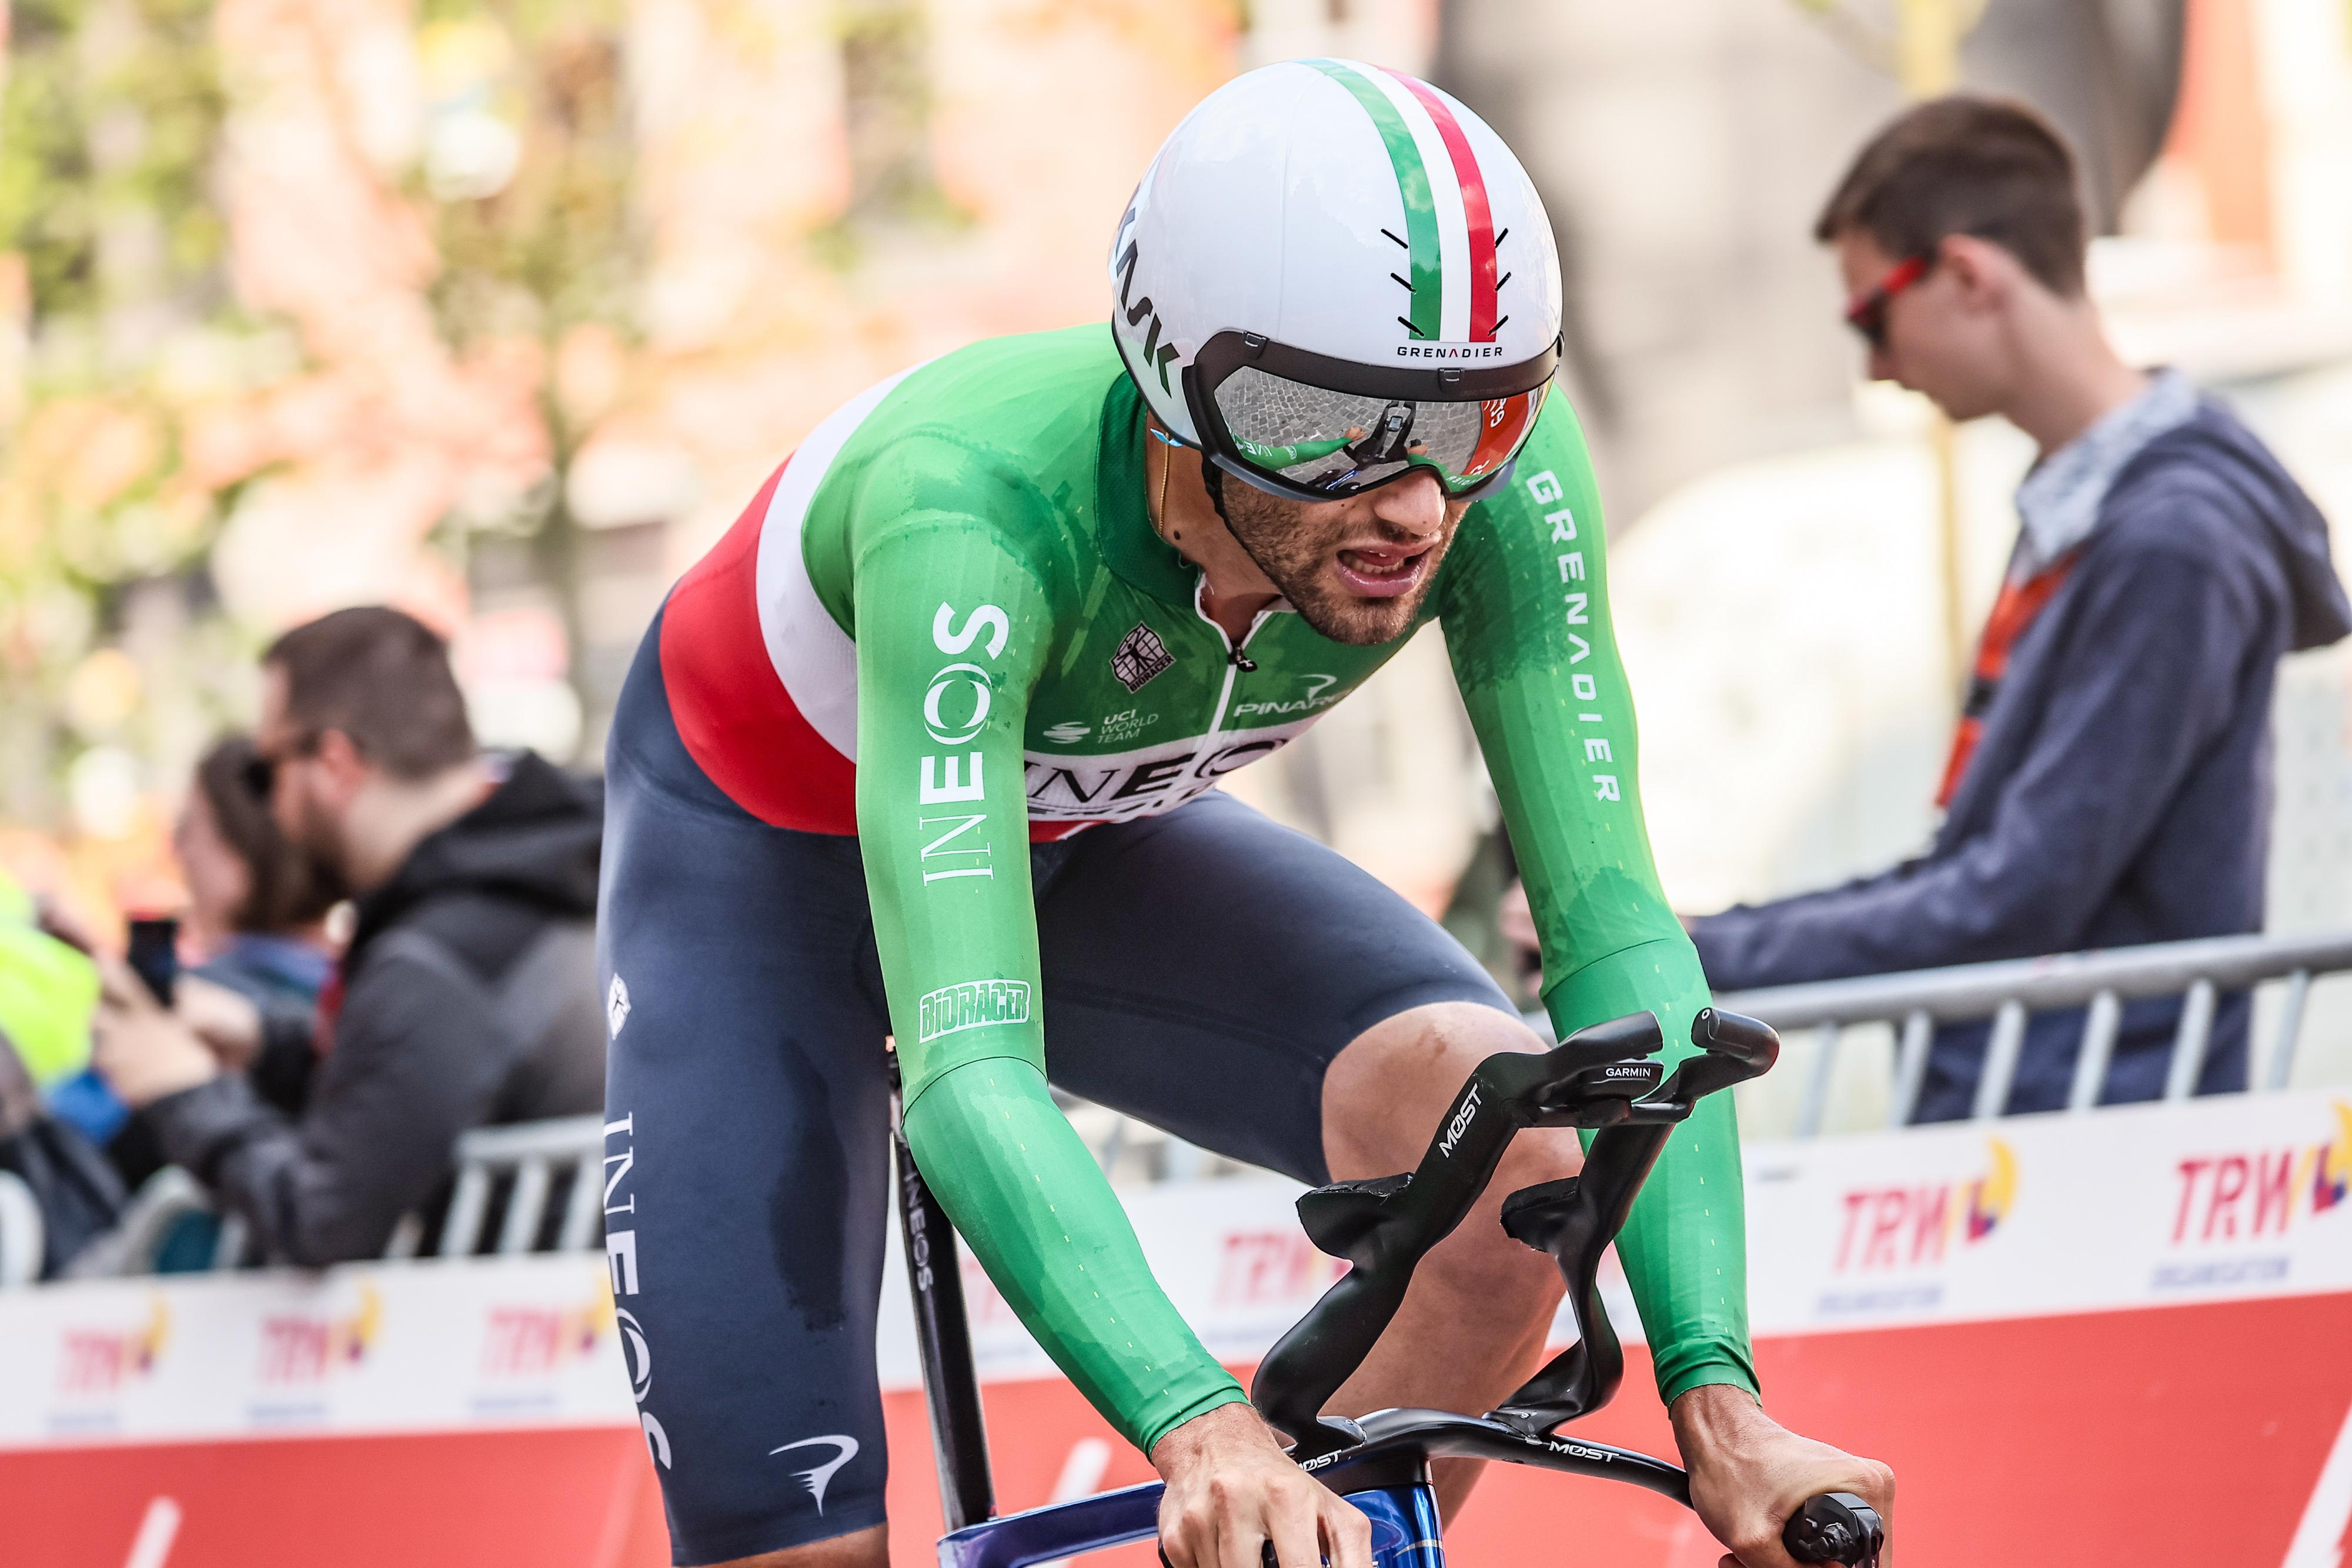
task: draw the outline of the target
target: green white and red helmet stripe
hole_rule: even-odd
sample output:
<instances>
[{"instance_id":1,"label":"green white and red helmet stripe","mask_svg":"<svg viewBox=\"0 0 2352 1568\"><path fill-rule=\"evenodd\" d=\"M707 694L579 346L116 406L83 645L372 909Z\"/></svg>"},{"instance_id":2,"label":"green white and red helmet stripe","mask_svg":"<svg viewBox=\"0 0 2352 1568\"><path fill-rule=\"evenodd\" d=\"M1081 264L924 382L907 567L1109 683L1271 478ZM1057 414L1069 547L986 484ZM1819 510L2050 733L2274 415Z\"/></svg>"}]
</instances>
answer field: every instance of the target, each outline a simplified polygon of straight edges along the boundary
<instances>
[{"instance_id":1,"label":"green white and red helmet stripe","mask_svg":"<svg viewBox=\"0 0 2352 1568\"><path fill-rule=\"evenodd\" d=\"M1373 120L1395 172L1405 214L1409 275L1400 275L1411 294L1401 318L1415 338L1456 342L1494 340L1498 324L1496 239L1486 183L1468 139L1445 99L1428 85L1403 73L1333 59L1305 61L1345 87Z\"/></svg>"},{"instance_id":2,"label":"green white and red helmet stripe","mask_svg":"<svg viewBox=\"0 0 2352 1568\"><path fill-rule=\"evenodd\" d=\"M1156 418L1179 441L1205 444L1193 400L1214 395L1200 356L1234 374L1227 350L1254 340L1283 349L1294 370L1259 369L1339 393L1466 402L1521 392L1548 374L1560 340L1561 293L1557 253L1539 194L1513 152L1474 110L1423 81L1359 61L1316 57L1264 66L1222 85L1171 133L1121 217L1108 259L1114 340ZM1479 373L1479 382L1356 376L1347 369ZM1251 439L1263 447L1286 444L1264 429Z\"/></svg>"}]
</instances>

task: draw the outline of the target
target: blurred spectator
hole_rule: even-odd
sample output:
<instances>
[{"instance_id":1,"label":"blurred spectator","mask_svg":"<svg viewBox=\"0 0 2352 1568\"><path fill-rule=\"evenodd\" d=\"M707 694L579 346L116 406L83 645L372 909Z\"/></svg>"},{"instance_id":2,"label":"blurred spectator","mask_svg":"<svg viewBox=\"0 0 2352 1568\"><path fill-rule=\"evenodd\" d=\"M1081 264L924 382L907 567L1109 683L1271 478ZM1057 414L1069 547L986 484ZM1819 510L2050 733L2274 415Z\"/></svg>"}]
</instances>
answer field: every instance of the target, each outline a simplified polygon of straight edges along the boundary
<instances>
[{"instance_id":1,"label":"blurred spectator","mask_svg":"<svg viewBox=\"0 0 2352 1568\"><path fill-rule=\"evenodd\" d=\"M54 1278L90 1242L106 1232L121 1214L127 1198L121 1181L99 1150L79 1132L46 1111L18 1048L7 1034L0 1031L0 1168L24 1181L40 1215L42 1242L39 1278Z\"/></svg>"},{"instance_id":2,"label":"blurred spectator","mask_svg":"<svg viewBox=\"0 0 2352 1568\"><path fill-rule=\"evenodd\" d=\"M1499 822L1481 834L1456 881L1440 922L1480 963L1523 1013L1538 1006L1540 967L1537 934L1507 831Z\"/></svg>"},{"instance_id":3,"label":"blurred spectator","mask_svg":"<svg viewBox=\"0 0 2352 1568\"><path fill-rule=\"evenodd\" d=\"M96 1061L127 1103L146 1107L166 1151L247 1219L269 1255L316 1265L380 1254L402 1214L444 1202L455 1139L469 1126L600 1110L604 1030L593 987L593 922L602 815L596 791L529 752L503 758L478 754L443 642L411 617L384 608L341 611L287 632L264 656L264 707L248 781L288 839L357 901L352 940L321 1000L320 1061L300 1116L289 1118L220 1062L187 1022L154 1004L124 966L107 963ZM274 1016L244 1002L242 1033L266 1036Z\"/></svg>"},{"instance_id":4,"label":"blurred spectator","mask_svg":"<svg viewBox=\"0 0 2352 1568\"><path fill-rule=\"evenodd\" d=\"M247 737L219 740L198 762L173 838L189 897L181 946L200 960L178 977L174 1008L229 1071L247 1072L264 1099L289 1113L299 1113L314 1064L315 1001L333 966L322 920L336 899L331 885L310 857L288 842L246 781L259 755ZM55 1112L102 1146L127 1184L136 1188L168 1161L151 1122L130 1112L96 1071L87 1071L52 1092Z\"/></svg>"},{"instance_id":5,"label":"blurred spectator","mask_svg":"<svg viewBox=\"0 0 2352 1568\"><path fill-rule=\"evenodd\" d=\"M280 1000L313 1005L333 966L323 923L337 896L328 875L280 833L265 801L254 795L249 780L261 758L251 738L234 735L216 743L201 759L173 838L189 894L185 935L201 957L191 973L236 992L259 1006Z\"/></svg>"},{"instance_id":6,"label":"blurred spectator","mask_svg":"<svg viewBox=\"0 0 2352 1568\"><path fill-rule=\"evenodd\" d=\"M4 873L0 873L0 1167L25 1181L42 1217L42 1275L54 1276L85 1244L113 1223L125 1200L121 1185L92 1143L44 1105L44 1092L72 1080L89 1056L90 1015L99 993L99 976L83 952L50 931L30 895Z\"/></svg>"},{"instance_id":7,"label":"blurred spectator","mask_svg":"<svg viewBox=\"0 0 2352 1568\"><path fill-rule=\"evenodd\" d=\"M1910 110L1864 149L1822 213L1816 237L1836 248L1874 374L1926 394L1956 421L2000 413L2034 439L2042 454L2016 497L2023 527L1981 642L1938 799L1948 815L1923 857L1846 885L1696 920L1692 931L1712 983L1730 989L2259 930L2269 822L2272 693L2279 656L2336 641L2352 624L2320 514L2273 456L2227 409L2168 370L2143 374L2117 359L2084 286L2086 230L2072 156L2052 128L2022 106L1951 97ZM2110 1103L2161 1094L2180 1003L2161 998L2127 1006L2103 1094ZM2033 1020L2007 1109L2063 1106L2083 1025L2080 1011ZM1968 1116L1987 1047L1988 1025L1939 1030L1915 1115L1923 1122ZM2240 993L2218 1009L2200 1092L2244 1087L2249 998Z\"/></svg>"},{"instance_id":8,"label":"blurred spectator","mask_svg":"<svg viewBox=\"0 0 2352 1568\"><path fill-rule=\"evenodd\" d=\"M339 897L335 878L283 835L251 784L262 758L250 737L230 737L217 743L199 762L173 840L189 893L186 932L201 960L181 978L176 1008L229 1068L247 1071L260 1096L289 1113L299 1113L316 1062L317 1002L334 967L325 919Z\"/></svg>"},{"instance_id":9,"label":"blurred spectator","mask_svg":"<svg viewBox=\"0 0 2352 1568\"><path fill-rule=\"evenodd\" d=\"M99 994L99 977L79 946L50 929L51 919L18 883L0 870L0 1028L14 1042L14 1052L37 1088L45 1091L81 1071L89 1058L90 1017Z\"/></svg>"}]
</instances>

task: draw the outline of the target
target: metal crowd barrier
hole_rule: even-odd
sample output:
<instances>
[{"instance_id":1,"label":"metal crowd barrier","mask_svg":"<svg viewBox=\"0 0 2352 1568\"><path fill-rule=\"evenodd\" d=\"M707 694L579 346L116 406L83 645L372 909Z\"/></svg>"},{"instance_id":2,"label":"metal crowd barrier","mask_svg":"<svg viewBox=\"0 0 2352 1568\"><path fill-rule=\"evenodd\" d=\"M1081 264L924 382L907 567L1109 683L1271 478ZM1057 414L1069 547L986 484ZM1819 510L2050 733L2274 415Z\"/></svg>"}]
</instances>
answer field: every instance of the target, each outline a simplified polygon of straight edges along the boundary
<instances>
[{"instance_id":1,"label":"metal crowd barrier","mask_svg":"<svg viewBox=\"0 0 2352 1568\"><path fill-rule=\"evenodd\" d=\"M30 1187L12 1172L0 1171L0 1288L29 1283L40 1275L46 1234L40 1210Z\"/></svg>"},{"instance_id":2,"label":"metal crowd barrier","mask_svg":"<svg viewBox=\"0 0 2352 1568\"><path fill-rule=\"evenodd\" d=\"M511 1177L494 1248L499 1256L531 1252L542 1231L558 1177L571 1177L554 1246L555 1250L579 1250L595 1245L601 1213L603 1117L593 1114L472 1130L461 1135L456 1148L457 1180L434 1255L464 1257L479 1250L495 1186L501 1177ZM384 1256L392 1260L416 1256L422 1228L411 1218L397 1228Z\"/></svg>"},{"instance_id":3,"label":"metal crowd barrier","mask_svg":"<svg viewBox=\"0 0 2352 1568\"><path fill-rule=\"evenodd\" d=\"M2352 970L2352 930L2292 936L2242 936L2086 952L1728 993L1717 998L1725 1008L1761 1019L1783 1033L1818 1028L1823 1035L1801 1105L1795 1136L1811 1138L1822 1131L1843 1036L1856 1025L1892 1024L1899 1040L1887 1125L1906 1125L1918 1095L1937 1025L1993 1019L1987 1059L1972 1108L1975 1120L1994 1119L2009 1100L2031 1013L2087 1008L2067 1109L2075 1113L2094 1108L2105 1076L2125 1001L2180 995L2185 1000L2168 1065L2165 1100L2187 1100L2203 1067L2218 995L2280 978L2286 983L2259 1089L2275 1091L2287 1086L2314 976Z\"/></svg>"},{"instance_id":4,"label":"metal crowd barrier","mask_svg":"<svg viewBox=\"0 0 2352 1568\"><path fill-rule=\"evenodd\" d=\"M1916 1103L1937 1025L1992 1019L1990 1049L1973 1109L1979 1120L1997 1117L2014 1081L2031 1014L2086 1009L2067 1109L2077 1113L2095 1106L2126 1000L2175 995L2185 998L2169 1062L2165 1099L2187 1100L2200 1074L2219 996L2268 981L2284 982L2259 1084L2263 1091L2285 1088L2293 1070L2312 982L2318 976L2352 971L2352 930L2297 936L2236 936L1975 965L1724 994L1722 1006L1765 1020L1784 1034L1817 1030L1822 1037L1801 1100L1795 1136L1811 1139L1822 1131L1842 1042L1853 1029L1892 1024L1898 1040L1888 1125L1905 1125ZM550 1239L559 1251L594 1248L601 1218L603 1120L586 1115L468 1131L457 1143L455 1189L433 1256L468 1256L483 1249L486 1230L497 1215L493 1253L528 1253ZM1118 1166L1149 1181L1221 1174L1243 1168L1118 1113L1065 1097L1065 1107L1107 1173ZM23 1185L0 1172L0 1286L28 1281L39 1271L40 1218ZM152 1231L205 1205L204 1196L182 1177L184 1192L142 1193L152 1209L110 1264L76 1272L136 1272L152 1266ZM423 1228L413 1216L397 1228L383 1256L400 1260L420 1255ZM213 1267L229 1267L242 1250L243 1226L226 1219ZM551 1238L547 1222L558 1193L564 1195Z\"/></svg>"},{"instance_id":5,"label":"metal crowd barrier","mask_svg":"<svg viewBox=\"0 0 2352 1568\"><path fill-rule=\"evenodd\" d=\"M2096 1105L2126 1001L2168 995L2186 998L2168 1069L2166 1099L2188 1099L2203 1066L2218 996L2266 981L2285 981L2258 1089L2278 1090L2290 1081L2314 977L2352 970L2352 930L2295 936L2245 936L2071 954L1725 994L1721 1005L1765 1020L1785 1034L1817 1029L1822 1036L1804 1088L1795 1136L1811 1138L1822 1131L1842 1041L1849 1030L1892 1024L1899 1040L1888 1125L1906 1124L1917 1097L1934 1030L1938 1024L1993 1019L1990 1046L1973 1111L1980 1120L1998 1116L2014 1081L2031 1014L2087 1009L2068 1105L2075 1113ZM552 1176L576 1169L557 1244L566 1249L593 1245L603 1143L600 1118L586 1117L468 1132L457 1145L459 1177L438 1250L445 1255L478 1250L494 1181L511 1174L513 1184L495 1250L526 1251L542 1226ZM1242 1169L1129 1117L1057 1095L1106 1172L1120 1167L1147 1180L1180 1179Z\"/></svg>"}]
</instances>

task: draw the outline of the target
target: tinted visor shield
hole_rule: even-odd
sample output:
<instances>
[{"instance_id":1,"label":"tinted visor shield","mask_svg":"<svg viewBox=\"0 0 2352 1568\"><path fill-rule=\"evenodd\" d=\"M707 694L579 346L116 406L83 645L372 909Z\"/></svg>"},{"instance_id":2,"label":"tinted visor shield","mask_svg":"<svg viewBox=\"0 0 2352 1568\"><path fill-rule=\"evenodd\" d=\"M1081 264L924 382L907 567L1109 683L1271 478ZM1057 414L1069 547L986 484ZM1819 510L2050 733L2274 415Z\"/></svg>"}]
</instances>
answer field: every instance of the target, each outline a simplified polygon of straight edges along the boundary
<instances>
[{"instance_id":1,"label":"tinted visor shield","mask_svg":"<svg viewBox=\"0 0 2352 1568\"><path fill-rule=\"evenodd\" d=\"M1227 441L1229 456L1305 490L1333 497L1346 496L1386 482L1418 465L1433 472L1451 495L1476 490L1501 472L1531 431L1547 386L1483 400L1438 401L1339 392L1289 379L1255 365L1243 365L1216 383L1209 397Z\"/></svg>"}]
</instances>

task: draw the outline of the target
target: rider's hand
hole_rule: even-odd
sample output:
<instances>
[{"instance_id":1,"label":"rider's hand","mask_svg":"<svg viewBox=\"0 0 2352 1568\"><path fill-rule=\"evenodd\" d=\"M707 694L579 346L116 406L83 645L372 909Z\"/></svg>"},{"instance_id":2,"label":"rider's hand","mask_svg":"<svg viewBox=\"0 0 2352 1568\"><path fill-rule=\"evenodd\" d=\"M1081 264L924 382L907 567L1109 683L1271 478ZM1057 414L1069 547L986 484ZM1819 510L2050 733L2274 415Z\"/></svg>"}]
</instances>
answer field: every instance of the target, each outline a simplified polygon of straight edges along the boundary
<instances>
[{"instance_id":1,"label":"rider's hand","mask_svg":"<svg viewBox=\"0 0 2352 1568\"><path fill-rule=\"evenodd\" d=\"M176 1015L157 1002L137 974L120 959L104 954L97 958L102 991L92 1026L92 1064L123 1102L135 1109L217 1077L222 1070L214 1055Z\"/></svg>"},{"instance_id":2,"label":"rider's hand","mask_svg":"<svg viewBox=\"0 0 2352 1568\"><path fill-rule=\"evenodd\" d=\"M1798 1568L1780 1542L1787 1520L1811 1496L1843 1490L1860 1496L1876 1511L1889 1533L1889 1545L1879 1560L1883 1568L1891 1568L1894 1474L1887 1466L1790 1433L1775 1423L1745 1391L1730 1385L1704 1385L1683 1394L1669 1411L1690 1481L1693 1507L1717 1539L1733 1549L1718 1568Z\"/></svg>"},{"instance_id":3,"label":"rider's hand","mask_svg":"<svg viewBox=\"0 0 2352 1568\"><path fill-rule=\"evenodd\" d=\"M1159 1515L1160 1548L1173 1568L1261 1568L1262 1544L1272 1541L1279 1568L1315 1568L1327 1556L1333 1568L1371 1568L1368 1517L1305 1472L1282 1451L1272 1432L1249 1405L1234 1402L1187 1422L1164 1436L1149 1456L1167 1484Z\"/></svg>"},{"instance_id":4,"label":"rider's hand","mask_svg":"<svg viewBox=\"0 0 2352 1568\"><path fill-rule=\"evenodd\" d=\"M235 1071L248 1069L263 1044L263 1020L259 1010L250 999L234 990L184 973L175 981L173 1008L180 1019L213 1053L224 1070Z\"/></svg>"}]
</instances>

